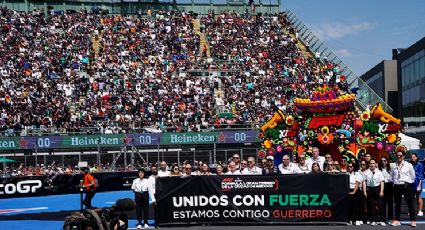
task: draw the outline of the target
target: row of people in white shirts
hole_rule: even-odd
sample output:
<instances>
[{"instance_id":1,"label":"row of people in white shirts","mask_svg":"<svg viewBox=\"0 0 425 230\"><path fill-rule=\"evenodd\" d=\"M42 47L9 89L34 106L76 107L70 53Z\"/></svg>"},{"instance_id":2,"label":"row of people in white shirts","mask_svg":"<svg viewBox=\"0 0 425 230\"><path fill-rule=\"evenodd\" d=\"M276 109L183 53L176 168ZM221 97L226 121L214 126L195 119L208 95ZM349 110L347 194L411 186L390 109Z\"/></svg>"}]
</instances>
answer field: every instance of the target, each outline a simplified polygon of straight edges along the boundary
<instances>
[{"instance_id":1,"label":"row of people in white shirts","mask_svg":"<svg viewBox=\"0 0 425 230\"><path fill-rule=\"evenodd\" d=\"M359 170L358 172L354 172L350 173L350 189L354 189L356 182L362 183L365 182L366 187L375 187L380 186L382 182L386 183L391 182L396 185L402 185L408 183L410 184L414 182L416 176L413 165L405 160L398 162L390 164L390 173L386 170L381 170L377 168L372 169L368 169L364 171Z\"/></svg>"}]
</instances>

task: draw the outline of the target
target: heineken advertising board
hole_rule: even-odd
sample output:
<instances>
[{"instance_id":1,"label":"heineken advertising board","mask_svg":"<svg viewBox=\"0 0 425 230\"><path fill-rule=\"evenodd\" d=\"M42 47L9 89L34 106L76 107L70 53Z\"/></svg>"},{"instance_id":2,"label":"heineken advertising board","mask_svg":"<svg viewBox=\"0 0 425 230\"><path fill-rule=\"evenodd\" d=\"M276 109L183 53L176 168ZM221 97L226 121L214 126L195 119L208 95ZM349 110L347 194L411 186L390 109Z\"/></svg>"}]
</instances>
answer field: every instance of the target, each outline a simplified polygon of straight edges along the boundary
<instances>
[{"instance_id":1,"label":"heineken advertising board","mask_svg":"<svg viewBox=\"0 0 425 230\"><path fill-rule=\"evenodd\" d=\"M259 142L258 133L257 131L229 131L225 132L214 132L184 133L150 133L128 134L81 135L53 136L41 136L5 137L0 138L0 151L9 150L42 149L58 149L65 148L70 149L74 148L77 149L95 147L120 147L124 145L131 146L133 145L137 147L162 145L207 144L225 144L248 143L252 143Z\"/></svg>"}]
</instances>

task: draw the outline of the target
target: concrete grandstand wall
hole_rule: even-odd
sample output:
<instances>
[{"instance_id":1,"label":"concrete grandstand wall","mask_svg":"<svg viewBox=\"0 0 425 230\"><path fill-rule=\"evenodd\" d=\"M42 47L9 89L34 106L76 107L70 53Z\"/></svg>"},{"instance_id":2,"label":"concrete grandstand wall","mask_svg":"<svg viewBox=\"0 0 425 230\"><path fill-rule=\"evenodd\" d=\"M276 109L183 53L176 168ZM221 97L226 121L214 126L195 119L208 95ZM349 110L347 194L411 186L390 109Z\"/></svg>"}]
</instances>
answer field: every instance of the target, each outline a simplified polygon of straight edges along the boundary
<instances>
[{"instance_id":1,"label":"concrete grandstand wall","mask_svg":"<svg viewBox=\"0 0 425 230\"><path fill-rule=\"evenodd\" d=\"M27 12L37 8L40 9L48 9L48 8L59 11L72 10L78 11L82 9L91 10L95 7L96 8L101 9L110 14L139 14L140 11L144 15L149 9L156 10L162 10L167 11L174 10L185 11L187 12L192 11L199 14L208 14L208 10L214 10L216 14L225 11L234 11L238 13L244 13L247 11L251 12L251 8L248 4L248 2L238 1L232 1L216 2L212 1L206 2L198 2L193 0L186 2L173 1L167 2L161 2L150 0L146 0L142 2L129 0L128 1L106 0L73 0L51 1L16 0L0 0L0 6L19 11L23 11ZM263 1L255 2L256 8L256 13L277 13L281 11L280 8L281 0L270 0L268 1Z\"/></svg>"}]
</instances>

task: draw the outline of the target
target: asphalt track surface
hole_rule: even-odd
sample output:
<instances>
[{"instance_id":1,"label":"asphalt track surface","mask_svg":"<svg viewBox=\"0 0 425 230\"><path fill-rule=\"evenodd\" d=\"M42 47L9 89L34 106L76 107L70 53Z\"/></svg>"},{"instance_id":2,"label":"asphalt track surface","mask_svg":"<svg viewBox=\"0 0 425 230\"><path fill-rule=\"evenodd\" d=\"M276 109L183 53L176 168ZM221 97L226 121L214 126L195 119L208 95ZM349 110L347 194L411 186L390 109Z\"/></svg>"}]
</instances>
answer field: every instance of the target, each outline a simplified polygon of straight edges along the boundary
<instances>
[{"instance_id":1,"label":"asphalt track surface","mask_svg":"<svg viewBox=\"0 0 425 230\"><path fill-rule=\"evenodd\" d=\"M159 229L174 230L193 230L197 229L206 230L241 230L239 229L248 230L274 230L278 229L293 230L315 230L344 229L386 229L411 229L409 230L416 229L425 229L425 223L423 224L418 224L416 228L409 227L411 225L404 225L396 227L388 226L385 227L381 226L369 226L371 225L354 226L338 225L340 226L324 225L319 226L301 225L269 225L247 226L199 226L181 227L175 228L177 227L162 227ZM134 227L130 229L135 229Z\"/></svg>"},{"instance_id":2,"label":"asphalt track surface","mask_svg":"<svg viewBox=\"0 0 425 230\"><path fill-rule=\"evenodd\" d=\"M63 222L64 218L72 212L79 209L79 194L24 198L0 199L0 230L42 229L45 230L62 229ZM288 229L292 229L296 230L305 229L317 230L342 229L413 229L409 224L406 207L402 207L402 219L406 225L397 227L385 226L387 227L366 225L358 226L336 225L312 225L302 224L280 225L254 224L240 225L190 225L168 226L161 226L160 229L165 229L170 230L175 229L190 230L194 229L209 230L213 230L217 229L224 230L234 230L238 229L249 230ZM107 207L112 205L117 199L126 197L133 198L134 196L131 191L119 191L115 192L97 193L93 201L93 205L99 207ZM135 213L129 213L129 229L136 229ZM417 225L416 229L425 229L425 217L417 217ZM153 225L153 220L150 220L149 224Z\"/></svg>"}]
</instances>

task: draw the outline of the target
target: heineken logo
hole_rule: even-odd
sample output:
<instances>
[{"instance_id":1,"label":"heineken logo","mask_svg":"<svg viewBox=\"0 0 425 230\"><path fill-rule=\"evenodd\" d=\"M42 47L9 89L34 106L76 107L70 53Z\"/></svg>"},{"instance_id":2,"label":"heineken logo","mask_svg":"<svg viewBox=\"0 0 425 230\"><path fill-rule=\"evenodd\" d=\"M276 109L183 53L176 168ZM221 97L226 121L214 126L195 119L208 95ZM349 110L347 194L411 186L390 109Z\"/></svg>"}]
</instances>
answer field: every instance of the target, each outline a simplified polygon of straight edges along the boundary
<instances>
[{"instance_id":1,"label":"heineken logo","mask_svg":"<svg viewBox=\"0 0 425 230\"><path fill-rule=\"evenodd\" d=\"M76 137L72 137L71 140L71 145L73 146L77 146L96 145L120 145L120 139L116 137L106 137L100 136L102 137L95 137L97 138L89 137L81 137L83 138Z\"/></svg>"},{"instance_id":2,"label":"heineken logo","mask_svg":"<svg viewBox=\"0 0 425 230\"><path fill-rule=\"evenodd\" d=\"M202 134L188 135L184 134L180 135L176 134L172 134L171 136L170 134L170 140L171 144L175 144L194 143L201 143L214 142L215 140L215 135Z\"/></svg>"}]
</instances>

